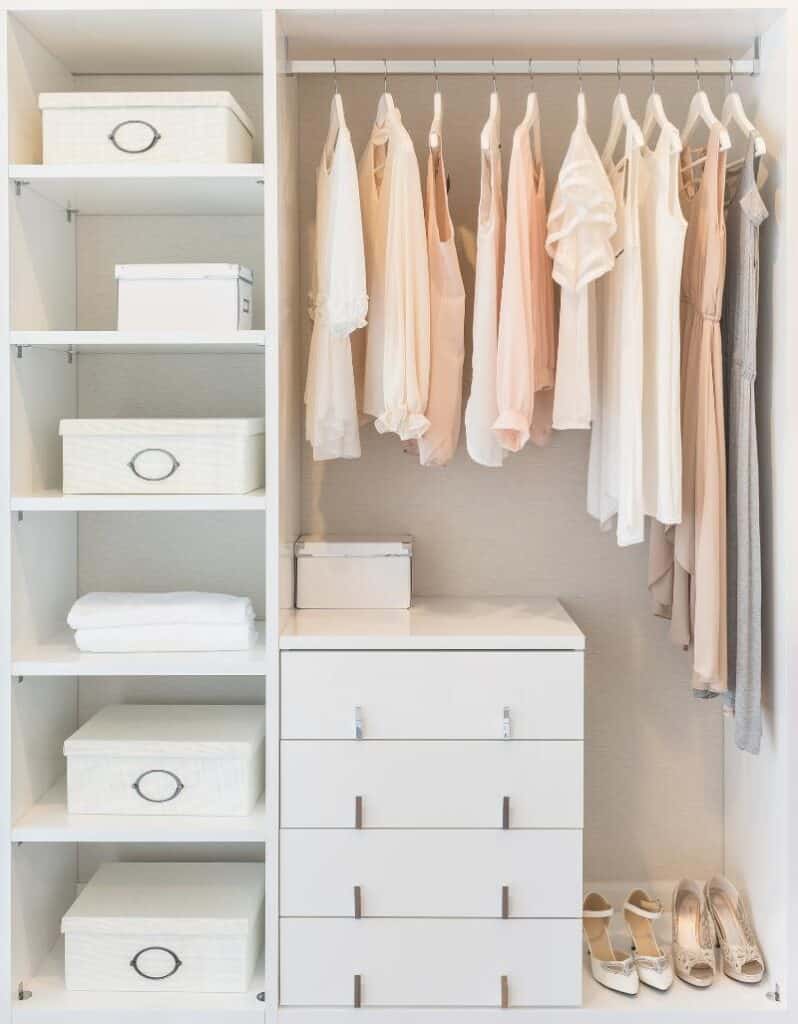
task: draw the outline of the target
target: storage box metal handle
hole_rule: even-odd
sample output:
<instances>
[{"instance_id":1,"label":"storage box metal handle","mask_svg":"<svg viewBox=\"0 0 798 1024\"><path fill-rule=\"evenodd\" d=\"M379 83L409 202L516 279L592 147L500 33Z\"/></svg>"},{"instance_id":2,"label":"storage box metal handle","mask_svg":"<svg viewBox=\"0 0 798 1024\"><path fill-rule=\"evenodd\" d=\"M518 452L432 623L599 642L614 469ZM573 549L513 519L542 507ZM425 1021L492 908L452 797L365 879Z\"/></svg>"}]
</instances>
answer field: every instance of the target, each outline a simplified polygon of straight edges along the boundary
<instances>
[{"instance_id":1,"label":"storage box metal handle","mask_svg":"<svg viewBox=\"0 0 798 1024\"><path fill-rule=\"evenodd\" d=\"M150 122L140 119L128 119L122 121L117 124L108 136L109 139L115 148L126 154L138 154L146 152L150 150L161 140L162 136ZM123 145L117 137L117 133L129 126L138 125L143 126L153 134L150 140L143 145L131 147Z\"/></svg>"},{"instance_id":2,"label":"storage box metal handle","mask_svg":"<svg viewBox=\"0 0 798 1024\"><path fill-rule=\"evenodd\" d=\"M164 946L148 946L138 951L130 962L130 965L140 977L153 981L161 981L166 979L175 975L182 965L182 962L174 951ZM159 953L159 952L167 954L173 961L173 965L167 972L160 974L150 974L141 969L139 965L139 958L150 953Z\"/></svg>"},{"instance_id":3,"label":"storage box metal handle","mask_svg":"<svg viewBox=\"0 0 798 1024\"><path fill-rule=\"evenodd\" d=\"M150 803L164 803L176 799L185 788L184 784L177 774L167 769L149 769L141 774L132 785L138 796ZM148 795L142 789L142 783L148 776L159 775L170 777L174 784L174 790L169 795L162 797Z\"/></svg>"},{"instance_id":4,"label":"storage box metal handle","mask_svg":"<svg viewBox=\"0 0 798 1024\"><path fill-rule=\"evenodd\" d=\"M142 480L153 482L159 482L168 479L180 468L180 462L173 453L163 448L144 448L135 453L127 464L136 477ZM148 474L140 471L136 465L137 460L147 455L166 456L166 467L165 472Z\"/></svg>"}]
</instances>

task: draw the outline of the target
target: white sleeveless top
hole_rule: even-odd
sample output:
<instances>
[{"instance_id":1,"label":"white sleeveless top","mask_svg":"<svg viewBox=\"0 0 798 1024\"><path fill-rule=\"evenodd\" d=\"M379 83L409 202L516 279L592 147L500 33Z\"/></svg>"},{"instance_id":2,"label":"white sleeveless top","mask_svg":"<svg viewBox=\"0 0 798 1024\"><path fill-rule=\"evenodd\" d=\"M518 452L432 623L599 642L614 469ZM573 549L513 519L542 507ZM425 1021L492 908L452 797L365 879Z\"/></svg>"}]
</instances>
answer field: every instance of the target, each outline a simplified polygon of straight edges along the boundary
<instances>
[{"instance_id":1,"label":"white sleeveless top","mask_svg":"<svg viewBox=\"0 0 798 1024\"><path fill-rule=\"evenodd\" d=\"M682 514L682 472L680 386L680 365L681 351L680 318L681 274L687 224L682 212L679 196L681 140L677 129L669 124L662 129L655 148L643 152L647 174L640 208L643 269L644 324L643 437L643 488L645 513L665 525L680 523Z\"/></svg>"},{"instance_id":2,"label":"white sleeveless top","mask_svg":"<svg viewBox=\"0 0 798 1024\"><path fill-rule=\"evenodd\" d=\"M504 218L500 140L500 112L497 97L495 113L489 119L483 131L488 135L488 149L481 151L481 180L474 291L472 377L471 389L465 413L465 429L468 454L476 463L489 467L501 467L505 453L493 428L498 415L497 386L497 350L502 268L504 256Z\"/></svg>"},{"instance_id":3,"label":"white sleeveless top","mask_svg":"<svg viewBox=\"0 0 798 1024\"><path fill-rule=\"evenodd\" d=\"M306 438L312 446L315 461L360 457L360 447L350 333L366 324L367 301L363 239L357 173L351 139L345 122L340 98L336 97L337 136L332 151L325 147L317 173L317 199L313 282L308 309L313 323L304 400L306 408Z\"/></svg>"}]
</instances>

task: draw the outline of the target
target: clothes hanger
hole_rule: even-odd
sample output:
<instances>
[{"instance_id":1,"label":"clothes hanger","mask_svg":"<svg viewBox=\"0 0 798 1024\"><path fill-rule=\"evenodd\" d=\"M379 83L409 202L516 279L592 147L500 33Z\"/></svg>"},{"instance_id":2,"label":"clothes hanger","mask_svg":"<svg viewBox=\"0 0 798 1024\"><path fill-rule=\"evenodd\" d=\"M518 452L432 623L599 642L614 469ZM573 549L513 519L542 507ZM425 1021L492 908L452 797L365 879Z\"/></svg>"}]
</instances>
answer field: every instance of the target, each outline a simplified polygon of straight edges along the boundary
<instances>
[{"instance_id":1,"label":"clothes hanger","mask_svg":"<svg viewBox=\"0 0 798 1024\"><path fill-rule=\"evenodd\" d=\"M429 136L429 147L433 154L440 152L442 141L442 126L443 110L442 97L439 88L439 82L437 68L437 59L433 61L434 71L433 118Z\"/></svg>"},{"instance_id":2,"label":"clothes hanger","mask_svg":"<svg viewBox=\"0 0 798 1024\"><path fill-rule=\"evenodd\" d=\"M395 107L394 100L388 89L388 64L387 59L384 59L384 87L383 92L378 103L376 122L378 126L382 126L390 114L394 113Z\"/></svg>"},{"instance_id":3,"label":"clothes hanger","mask_svg":"<svg viewBox=\"0 0 798 1024\"><path fill-rule=\"evenodd\" d=\"M577 63L578 91L577 100L577 122L578 126L585 126L587 121L586 102L584 93L582 71L582 61L578 58Z\"/></svg>"},{"instance_id":4,"label":"clothes hanger","mask_svg":"<svg viewBox=\"0 0 798 1024\"><path fill-rule=\"evenodd\" d=\"M722 124L727 128L733 123L737 126L747 140L754 136L754 155L760 157L766 155L766 145L764 140L757 130L755 126L748 118L745 113L740 95L734 88L734 60L729 57L729 90L725 98L721 115Z\"/></svg>"},{"instance_id":5,"label":"clothes hanger","mask_svg":"<svg viewBox=\"0 0 798 1024\"><path fill-rule=\"evenodd\" d=\"M677 131L666 115L662 99L656 89L655 63L652 57L650 65L651 91L646 105L642 129L643 139L647 145L653 129L658 126L660 132L671 127L674 145L671 152L678 153L682 150L681 140Z\"/></svg>"},{"instance_id":6,"label":"clothes hanger","mask_svg":"<svg viewBox=\"0 0 798 1024\"><path fill-rule=\"evenodd\" d=\"M534 78L533 63L530 58L529 66L530 90L527 97L525 115L519 127L532 133L534 161L539 168L542 164L541 125L539 100L534 89Z\"/></svg>"},{"instance_id":7,"label":"clothes hanger","mask_svg":"<svg viewBox=\"0 0 798 1024\"><path fill-rule=\"evenodd\" d=\"M709 99L702 86L698 60L695 58L695 70L697 85L697 90L691 101L688 111L686 123L681 135L681 140L683 147L687 145L688 141L699 122L703 122L709 130L721 123L712 110ZM731 143L728 131L721 125L719 140L720 150L725 151L730 148ZM689 166L696 166L704 161L704 156Z\"/></svg>"},{"instance_id":8,"label":"clothes hanger","mask_svg":"<svg viewBox=\"0 0 798 1024\"><path fill-rule=\"evenodd\" d=\"M627 98L621 87L621 61L617 60L616 72L618 80L618 91L613 104L610 131L602 156L602 163L607 167L614 162L614 153L622 131L626 132L627 138L633 148L641 148L644 144L644 138L639 126L632 116Z\"/></svg>"},{"instance_id":9,"label":"clothes hanger","mask_svg":"<svg viewBox=\"0 0 798 1024\"><path fill-rule=\"evenodd\" d=\"M325 152L329 158L333 152L340 130L345 127L345 120L342 99L339 91L337 79L337 61L333 59L334 92L331 103L330 122L327 137L325 143Z\"/></svg>"},{"instance_id":10,"label":"clothes hanger","mask_svg":"<svg viewBox=\"0 0 798 1024\"><path fill-rule=\"evenodd\" d=\"M498 135L500 128L499 122L500 116L500 105L497 87L495 69L495 60L492 59L492 91L490 97L490 102L488 120L481 132L481 148L484 154L489 152L492 147L492 142L495 135Z\"/></svg>"}]
</instances>

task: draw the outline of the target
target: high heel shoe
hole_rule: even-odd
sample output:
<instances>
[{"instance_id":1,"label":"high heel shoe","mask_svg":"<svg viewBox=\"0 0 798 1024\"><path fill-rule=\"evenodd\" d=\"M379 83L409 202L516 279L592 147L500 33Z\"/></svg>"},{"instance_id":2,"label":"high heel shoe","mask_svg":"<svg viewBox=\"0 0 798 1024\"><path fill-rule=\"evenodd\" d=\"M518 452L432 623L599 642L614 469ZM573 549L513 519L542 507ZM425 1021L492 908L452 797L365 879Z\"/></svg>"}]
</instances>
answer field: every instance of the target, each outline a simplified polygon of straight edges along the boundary
<instances>
[{"instance_id":1,"label":"high heel shoe","mask_svg":"<svg viewBox=\"0 0 798 1024\"><path fill-rule=\"evenodd\" d=\"M629 995L637 994L639 987L639 979L633 957L618 952L613 948L609 934L608 923L614 912L612 907L599 893L591 892L585 896L583 904L583 926L590 957L592 977L600 984L610 989Z\"/></svg>"},{"instance_id":2,"label":"high heel shoe","mask_svg":"<svg viewBox=\"0 0 798 1024\"><path fill-rule=\"evenodd\" d=\"M715 979L715 932L705 896L698 882L683 878L674 889L672 909L673 942L672 947L674 970L680 979L696 987L709 987Z\"/></svg>"},{"instance_id":3,"label":"high heel shoe","mask_svg":"<svg viewBox=\"0 0 798 1024\"><path fill-rule=\"evenodd\" d=\"M742 898L734 886L725 877L715 876L705 885L705 895L714 923L721 950L724 973L733 980L754 985L762 980L765 970L765 963L752 927Z\"/></svg>"},{"instance_id":4,"label":"high heel shoe","mask_svg":"<svg viewBox=\"0 0 798 1024\"><path fill-rule=\"evenodd\" d=\"M640 981L660 991L666 991L673 983L674 974L670 956L664 953L657 940L652 923L662 916L662 906L659 900L652 900L644 890L638 889L630 893L624 906L624 920L631 936L633 957Z\"/></svg>"}]
</instances>

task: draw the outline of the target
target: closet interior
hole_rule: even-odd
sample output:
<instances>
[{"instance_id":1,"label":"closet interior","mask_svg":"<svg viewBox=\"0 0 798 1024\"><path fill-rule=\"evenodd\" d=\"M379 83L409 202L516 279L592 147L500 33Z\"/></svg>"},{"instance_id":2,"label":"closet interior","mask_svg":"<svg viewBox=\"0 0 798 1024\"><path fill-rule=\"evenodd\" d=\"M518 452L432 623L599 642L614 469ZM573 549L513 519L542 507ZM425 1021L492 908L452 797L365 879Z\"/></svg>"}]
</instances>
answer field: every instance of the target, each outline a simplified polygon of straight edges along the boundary
<instances>
[{"instance_id":1,"label":"closet interior","mask_svg":"<svg viewBox=\"0 0 798 1024\"><path fill-rule=\"evenodd\" d=\"M730 1024L790 1013L788 923L797 898L791 875L790 779L798 766L787 740L791 712L790 443L796 425L789 385L792 263L785 234L796 173L786 149L789 91L795 89L795 31L786 8L691 9L561 10L358 10L159 8L52 10L30 1L3 13L3 170L0 375L7 400L0 404L3 527L0 646L5 685L0 705L0 1021L107 1022L357 1021L392 1024L431 1019L555 1021L723 1019ZM551 191L577 117L578 61L591 138L603 148L619 80L639 120L654 82L672 122L681 127L698 82L719 113L730 78L767 145L765 199L771 215L762 230L758 384L764 597L764 736L757 758L738 751L719 702L693 698L688 658L648 609L646 544L622 548L585 513L588 431L556 431L548 448L527 447L496 471L475 465L461 447L445 469L425 469L393 438L362 429L360 459L315 462L303 435L317 171L335 90L340 91L356 157L363 151L386 83L425 166L437 73L452 218L466 293L466 394L469 376L481 132L496 76L505 164L531 88L539 98L543 160ZM742 986L722 977L706 993L682 984L629 1001L596 985L580 960L574 999L514 1002L513 970L496 970L494 997L450 1001L408 979L406 1001L370 1004L369 948L392 948L394 909L360 922L348 904L358 880L317 855L337 831L346 845L369 836L370 799L361 805L363 837L315 794L331 739L350 739L352 667L393 684L421 753L458 736L458 705L435 705L436 673L461 672L477 707L500 662L517 655L573 659L575 680L584 661L584 724L564 738L582 743L581 812L562 848L538 856L568 872L569 922L543 941L526 921L451 921L493 913L408 913L401 935L419 950L413 969L447 943L451 986L482 967L464 935L483 926L517 928L513 956L550 964L578 956L582 890L597 888L618 905L639 885L667 902L676 880L726 874L746 893L768 966L761 986ZM266 884L264 951L246 994L76 992L65 989L61 919L100 864L112 861L263 861ZM244 818L75 816L67 814L62 743L95 712L114 703L262 705L266 726L266 792ZM266 488L241 495L71 495L61 492L61 419L80 417L266 417ZM254 164L43 165L39 92L228 89L255 124ZM256 647L235 654L87 654L77 651L64 621L75 598L93 591L195 590L248 595L259 621ZM254 270L253 328L225 335L118 332L113 264L190 261L241 263ZM408 614L296 611L294 542L303 534L412 536L414 609ZM559 636L534 635L512 615L527 602ZM462 857L443 823L431 861ZM490 860L490 828L477 821L474 860ZM321 885L327 870L347 890L346 906ZM386 746L364 743L376 774ZM373 843L391 841L391 822L373 829ZM574 622L549 611L554 597ZM469 722L474 752L484 736ZM407 740L388 725L383 740ZM303 957L316 965L303 980Z\"/></svg>"}]
</instances>

